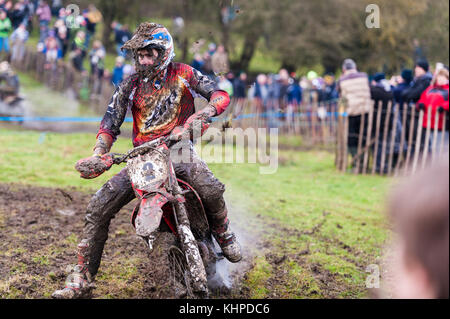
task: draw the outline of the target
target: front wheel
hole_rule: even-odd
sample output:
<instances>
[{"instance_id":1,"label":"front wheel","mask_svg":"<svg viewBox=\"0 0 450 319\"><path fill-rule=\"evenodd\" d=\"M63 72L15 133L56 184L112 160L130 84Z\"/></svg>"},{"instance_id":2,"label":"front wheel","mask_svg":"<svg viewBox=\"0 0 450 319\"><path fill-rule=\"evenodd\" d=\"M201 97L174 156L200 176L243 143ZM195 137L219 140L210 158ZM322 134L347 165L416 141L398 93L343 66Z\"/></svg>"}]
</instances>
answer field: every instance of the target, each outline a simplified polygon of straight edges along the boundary
<instances>
[{"instance_id":1,"label":"front wheel","mask_svg":"<svg viewBox=\"0 0 450 319\"><path fill-rule=\"evenodd\" d=\"M168 256L170 267L171 272L170 276L175 288L175 294L180 298L185 297L195 299L202 299L208 297L208 291L197 291L194 286L194 282L188 267L186 256L180 248L176 246L171 246L168 252Z\"/></svg>"}]
</instances>

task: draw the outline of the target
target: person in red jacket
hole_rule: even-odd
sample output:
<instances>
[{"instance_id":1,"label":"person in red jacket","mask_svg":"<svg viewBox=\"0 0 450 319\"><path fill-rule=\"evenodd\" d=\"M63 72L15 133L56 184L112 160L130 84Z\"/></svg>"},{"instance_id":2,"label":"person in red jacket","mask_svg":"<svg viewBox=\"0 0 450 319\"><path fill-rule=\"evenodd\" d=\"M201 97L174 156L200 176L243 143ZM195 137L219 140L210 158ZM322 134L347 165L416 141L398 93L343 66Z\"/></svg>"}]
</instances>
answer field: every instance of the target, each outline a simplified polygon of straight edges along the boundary
<instances>
[{"instance_id":1,"label":"person in red jacket","mask_svg":"<svg viewBox=\"0 0 450 319\"><path fill-rule=\"evenodd\" d=\"M167 29L163 25L152 23L141 23L132 37L122 48L133 53L137 72L121 82L115 91L105 114L101 122L93 157L108 153L120 132L120 128L130 107L133 118L133 145L137 146L162 136L183 136L189 124L196 119L215 116L221 114L229 104L230 99L227 93L218 89L216 83L195 69L185 64L172 62L174 55L173 40ZM66 282L66 287L53 293L52 298L79 298L89 296L93 286L93 282L99 268L104 245L108 236L110 222L123 206L130 202L135 196L125 168L100 189L92 198L87 209L82 241L78 244L78 264ZM213 174L205 163L196 154L191 141L189 141L189 161L173 161L175 173L195 188L201 197L213 234L227 259L231 262L238 262L242 258L240 248L234 233L230 230L226 204L223 195L225 187ZM196 113L193 94L199 94L209 101L208 105Z\"/></svg>"},{"instance_id":2,"label":"person in red jacket","mask_svg":"<svg viewBox=\"0 0 450 319\"><path fill-rule=\"evenodd\" d=\"M430 127L433 131L435 127L435 120L436 112L438 112L441 107L447 113L449 109L449 73L447 69L443 68L437 71L429 87L422 93L417 105L418 106L424 105L425 108L422 126L427 129L428 117L428 111L431 107L431 116ZM442 133L442 131L444 120L444 114L441 109L438 121L438 137L439 141L444 137L446 148L448 148L449 137L448 130L448 126L446 132Z\"/></svg>"}]
</instances>

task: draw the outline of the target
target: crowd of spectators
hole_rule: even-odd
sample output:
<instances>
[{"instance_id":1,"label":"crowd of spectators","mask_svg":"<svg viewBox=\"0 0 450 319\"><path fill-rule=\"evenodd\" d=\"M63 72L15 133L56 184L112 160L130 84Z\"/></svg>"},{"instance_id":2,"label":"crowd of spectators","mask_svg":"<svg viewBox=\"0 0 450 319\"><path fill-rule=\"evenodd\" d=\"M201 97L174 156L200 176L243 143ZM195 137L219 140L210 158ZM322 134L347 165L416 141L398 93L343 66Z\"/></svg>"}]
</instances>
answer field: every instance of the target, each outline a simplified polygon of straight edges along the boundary
<instances>
[{"instance_id":1,"label":"crowd of spectators","mask_svg":"<svg viewBox=\"0 0 450 319\"><path fill-rule=\"evenodd\" d=\"M349 129L348 148L351 155L356 156L361 119L365 116L365 123L368 123L368 111L373 100L374 104L374 120L377 116L378 108L381 104L380 126L384 128L386 124L388 136L386 140L384 134L378 134L378 148L375 163L377 172L385 173L388 168L386 156L383 163L382 154L383 140L391 141L392 137L395 142L393 149L393 156L394 166L400 154L408 151L406 142L401 150L401 142L402 130L406 140L416 140L416 126L420 125L425 129L435 129L435 113L439 111L438 120L437 144L440 145L442 139L444 140L445 150L448 151L449 135L448 115L446 119L446 130L442 132L444 124L444 113L449 111L449 74L448 67L438 62L433 70L425 59L422 58L416 61L414 70L404 69L400 75L394 75L388 80L383 72L377 73L369 77L366 73L358 71L355 62L349 58L343 62L343 74L338 83L338 90L347 112L349 119ZM426 135L422 134L419 146L412 145L410 151L414 151L415 146L423 148L428 144L431 151L432 133L426 141ZM410 122L413 110L416 116L422 108L424 114L422 123ZM372 125L371 136L375 136L376 125ZM389 103L392 109L387 123ZM390 148L385 148L385 155L389 155ZM368 124L363 134L366 138ZM405 115L408 120L405 122L401 121ZM432 120L428 121L429 111ZM406 103L406 115L403 108ZM412 129L411 123L417 123ZM414 136L409 136L412 131Z\"/></svg>"},{"instance_id":2,"label":"crowd of spectators","mask_svg":"<svg viewBox=\"0 0 450 319\"><path fill-rule=\"evenodd\" d=\"M380 72L369 76L365 73L357 70L356 63L350 59L343 61L342 74L338 81L333 73L326 73L321 76L313 70L299 76L282 68L278 73L249 75L242 71L231 72L228 55L224 46L220 44L209 43L203 53L201 49L207 42L200 38L191 49L193 59L190 65L217 82L218 87L226 92L237 101L233 114L237 116L242 112L244 99L251 100L255 111L260 113L273 112L285 114L288 119L303 106L309 112L313 103L318 102L320 114L336 111L339 97L346 106L346 112L349 117L349 152L355 156L361 118L361 114L366 117L372 101L382 101L383 114L381 119L383 124L389 100L399 112L394 140L398 141L401 130L409 131L409 120L405 128L401 126L403 107L397 107L405 102L409 105L423 105L425 113L422 125L426 128L428 121L427 109L431 108L431 119L440 108L448 111L448 68L439 63L433 71L421 54L413 70L405 69L398 75L394 75L388 80L385 74ZM59 61L67 56L69 61L76 70L90 76L93 94L98 94L101 90L101 83L105 78L117 86L126 77L134 72L133 59L128 52L121 50L122 45L132 37L129 27L114 21L110 26L114 33L115 49L117 55L113 69L109 70L105 68L106 50L96 34L97 26L103 19L102 15L92 3L76 17L63 7L62 1L28 0L8 1L0 0L0 54L4 51L11 55L11 61L22 61L26 44L34 27L39 27L39 40L36 49L45 56L45 69L55 67ZM175 34L182 34L184 25L179 17L174 17ZM439 137L448 140L448 124L446 124L447 134L439 133ZM441 114L438 123L439 128L443 128L443 117ZM389 127L389 135L393 126L392 115ZM397 143L394 152L400 153ZM436 124L431 120L431 129ZM381 159L377 158L377 166Z\"/></svg>"},{"instance_id":3,"label":"crowd of spectators","mask_svg":"<svg viewBox=\"0 0 450 319\"><path fill-rule=\"evenodd\" d=\"M103 19L101 12L92 4L82 11L80 15L74 15L64 7L61 0L46 1L42 0L18 0L14 5L12 1L0 0L0 55L4 55L2 60L9 60L13 62L23 61L26 49L27 43L35 27L39 30L39 38L36 50L44 55L45 59L44 69L56 68L63 59L68 60L75 70L81 73L90 75L93 94L99 93L101 89L101 83L103 79L110 79L114 85L118 85L125 77L134 72L134 68L130 55L120 49L125 42L131 38L132 34L127 25L122 25L115 21L111 24L111 29L114 33L114 39L117 56L113 70L106 70L105 65L106 51L103 45L96 36L97 26Z\"/></svg>"}]
</instances>

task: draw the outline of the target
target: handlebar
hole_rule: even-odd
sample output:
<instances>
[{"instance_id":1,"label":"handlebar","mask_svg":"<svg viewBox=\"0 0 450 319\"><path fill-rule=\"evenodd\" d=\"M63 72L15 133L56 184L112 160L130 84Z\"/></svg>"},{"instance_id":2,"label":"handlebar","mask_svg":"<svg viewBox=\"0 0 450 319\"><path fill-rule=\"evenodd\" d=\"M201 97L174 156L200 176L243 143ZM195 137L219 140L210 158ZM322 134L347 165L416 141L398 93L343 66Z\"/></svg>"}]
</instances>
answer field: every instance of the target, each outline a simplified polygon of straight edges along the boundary
<instances>
[{"instance_id":1,"label":"handlebar","mask_svg":"<svg viewBox=\"0 0 450 319\"><path fill-rule=\"evenodd\" d=\"M138 155L142 155L150 149L155 147L161 144L165 144L169 147L171 146L174 141L169 137L171 136L163 136L153 140L145 143L134 148L130 150L126 153L125 154L115 153L110 153L111 156L114 164L120 164L124 162L128 159L134 157Z\"/></svg>"}]
</instances>

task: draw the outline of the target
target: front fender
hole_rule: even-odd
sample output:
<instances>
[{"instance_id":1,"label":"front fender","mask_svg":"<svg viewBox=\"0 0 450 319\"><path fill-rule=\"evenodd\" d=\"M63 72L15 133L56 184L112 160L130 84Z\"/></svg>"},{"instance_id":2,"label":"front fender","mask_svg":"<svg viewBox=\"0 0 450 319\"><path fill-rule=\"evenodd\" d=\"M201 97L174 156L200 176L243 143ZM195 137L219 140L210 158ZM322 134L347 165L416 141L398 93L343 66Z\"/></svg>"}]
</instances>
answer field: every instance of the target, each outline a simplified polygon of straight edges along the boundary
<instances>
[{"instance_id":1,"label":"front fender","mask_svg":"<svg viewBox=\"0 0 450 319\"><path fill-rule=\"evenodd\" d=\"M163 213L162 208L168 201L166 197L159 193L155 193L147 197L141 199L139 206L139 210L133 214L133 218L132 222L136 229L136 234L143 237L147 237L158 229L160 224Z\"/></svg>"}]
</instances>

